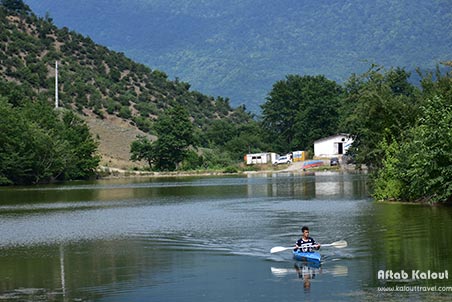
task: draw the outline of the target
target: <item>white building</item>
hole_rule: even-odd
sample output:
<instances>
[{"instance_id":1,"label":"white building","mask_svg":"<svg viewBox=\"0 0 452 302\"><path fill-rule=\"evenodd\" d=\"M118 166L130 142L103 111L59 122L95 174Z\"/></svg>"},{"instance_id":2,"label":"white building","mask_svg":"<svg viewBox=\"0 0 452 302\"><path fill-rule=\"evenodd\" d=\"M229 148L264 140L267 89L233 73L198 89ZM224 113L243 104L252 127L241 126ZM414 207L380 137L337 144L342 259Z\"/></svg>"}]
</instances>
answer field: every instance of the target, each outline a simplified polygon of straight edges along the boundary
<instances>
[{"instance_id":1,"label":"white building","mask_svg":"<svg viewBox=\"0 0 452 302\"><path fill-rule=\"evenodd\" d=\"M314 157L319 158L326 158L339 157L346 153L349 148L353 142L353 139L347 134L339 134L320 139L314 142Z\"/></svg>"}]
</instances>

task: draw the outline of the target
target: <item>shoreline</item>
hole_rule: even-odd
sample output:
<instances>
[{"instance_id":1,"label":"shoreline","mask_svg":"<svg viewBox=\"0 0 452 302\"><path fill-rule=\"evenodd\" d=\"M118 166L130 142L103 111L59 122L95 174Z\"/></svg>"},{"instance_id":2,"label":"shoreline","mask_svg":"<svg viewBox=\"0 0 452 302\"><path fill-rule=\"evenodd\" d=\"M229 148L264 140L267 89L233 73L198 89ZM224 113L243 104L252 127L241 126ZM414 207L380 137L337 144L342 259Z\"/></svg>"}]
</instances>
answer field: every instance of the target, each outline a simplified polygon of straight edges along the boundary
<instances>
[{"instance_id":1,"label":"shoreline","mask_svg":"<svg viewBox=\"0 0 452 302\"><path fill-rule=\"evenodd\" d=\"M278 173L310 174L317 172L334 172L341 173L345 172L350 173L367 173L367 170L357 170L353 167L347 166L349 167L331 167L327 166L305 169L292 165L283 169L243 170L245 171L230 172L223 170L216 170L208 171L210 170L190 171L170 171L166 172L146 171L137 171L114 168L103 166L98 168L96 178L99 179L114 179L121 178L144 177L182 177L197 176L244 175Z\"/></svg>"},{"instance_id":2,"label":"shoreline","mask_svg":"<svg viewBox=\"0 0 452 302\"><path fill-rule=\"evenodd\" d=\"M399 205L410 205L417 206L436 207L452 207L452 204L447 203L443 203L437 202L438 203L433 203L418 201L419 202L413 201L403 201L397 200L399 201L391 200L374 200L375 203L380 204Z\"/></svg>"},{"instance_id":3,"label":"shoreline","mask_svg":"<svg viewBox=\"0 0 452 302\"><path fill-rule=\"evenodd\" d=\"M279 170L271 169L246 171L226 172L224 170L206 171L181 171L165 172L143 171L133 171L116 168L104 167L99 168L97 172L110 174L104 175L97 174L96 178L99 180L103 180L129 178L141 178L145 177L154 178L170 178L185 177L208 176L228 176L251 175L268 174L289 173L303 175L310 175L319 172L342 173L348 173L352 174L357 173L368 173L367 169L355 169L354 165L341 166L337 167L331 167L327 166L305 169L297 169L292 165L284 169ZM374 200L372 201L378 204L397 205L409 205L433 207L451 207L452 204L444 203L436 203L408 201L384 200Z\"/></svg>"}]
</instances>

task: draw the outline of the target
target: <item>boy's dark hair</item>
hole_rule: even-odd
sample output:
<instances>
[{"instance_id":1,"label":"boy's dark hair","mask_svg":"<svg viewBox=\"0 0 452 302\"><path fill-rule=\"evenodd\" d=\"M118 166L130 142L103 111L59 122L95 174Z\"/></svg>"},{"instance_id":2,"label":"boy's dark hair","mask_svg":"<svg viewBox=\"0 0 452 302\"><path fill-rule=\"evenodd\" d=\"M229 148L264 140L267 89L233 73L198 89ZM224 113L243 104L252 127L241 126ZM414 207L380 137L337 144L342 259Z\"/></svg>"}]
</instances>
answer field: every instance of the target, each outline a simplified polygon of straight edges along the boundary
<instances>
[{"instance_id":1,"label":"boy's dark hair","mask_svg":"<svg viewBox=\"0 0 452 302\"><path fill-rule=\"evenodd\" d=\"M305 230L309 231L309 228L307 226L303 226L301 230L303 233Z\"/></svg>"}]
</instances>

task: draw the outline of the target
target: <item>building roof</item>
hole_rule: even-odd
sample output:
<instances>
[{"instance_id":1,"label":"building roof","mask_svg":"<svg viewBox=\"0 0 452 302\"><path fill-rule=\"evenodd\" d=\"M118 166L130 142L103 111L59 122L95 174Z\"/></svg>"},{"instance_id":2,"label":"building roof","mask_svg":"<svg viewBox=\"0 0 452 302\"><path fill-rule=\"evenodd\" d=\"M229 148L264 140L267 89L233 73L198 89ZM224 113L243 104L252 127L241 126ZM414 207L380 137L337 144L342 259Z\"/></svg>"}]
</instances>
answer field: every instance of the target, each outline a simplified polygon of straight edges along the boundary
<instances>
[{"instance_id":1,"label":"building roof","mask_svg":"<svg viewBox=\"0 0 452 302\"><path fill-rule=\"evenodd\" d=\"M314 144L319 143L324 141L329 140L336 137L344 137L351 138L350 134L342 133L333 135L323 138L319 139L314 141Z\"/></svg>"}]
</instances>

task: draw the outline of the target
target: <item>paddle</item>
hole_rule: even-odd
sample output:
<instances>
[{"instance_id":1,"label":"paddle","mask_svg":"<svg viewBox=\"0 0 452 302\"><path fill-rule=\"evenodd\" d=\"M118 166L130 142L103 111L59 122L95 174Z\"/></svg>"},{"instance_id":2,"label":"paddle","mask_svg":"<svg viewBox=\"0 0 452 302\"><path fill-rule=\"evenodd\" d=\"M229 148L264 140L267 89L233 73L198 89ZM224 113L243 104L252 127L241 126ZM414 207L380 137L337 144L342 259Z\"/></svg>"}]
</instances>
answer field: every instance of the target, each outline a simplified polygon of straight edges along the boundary
<instances>
[{"instance_id":1,"label":"paddle","mask_svg":"<svg viewBox=\"0 0 452 302\"><path fill-rule=\"evenodd\" d=\"M347 247L348 243L344 240L339 240L341 241L337 241L330 244L325 244L321 245L321 247L325 247L332 246L338 248L343 248Z\"/></svg>"},{"instance_id":2,"label":"paddle","mask_svg":"<svg viewBox=\"0 0 452 302\"><path fill-rule=\"evenodd\" d=\"M347 247L348 243L344 240L340 240L329 244L322 244L321 247L327 247L332 246L338 248L343 248ZM270 253L273 253L282 252L282 251L294 249L294 247L284 247L276 246L278 247L273 247L270 251Z\"/></svg>"}]
</instances>

